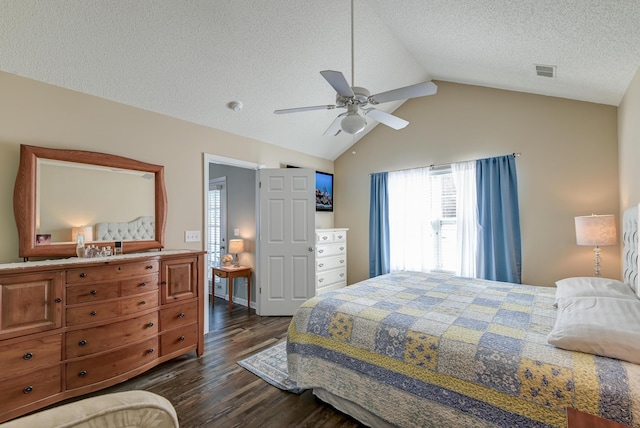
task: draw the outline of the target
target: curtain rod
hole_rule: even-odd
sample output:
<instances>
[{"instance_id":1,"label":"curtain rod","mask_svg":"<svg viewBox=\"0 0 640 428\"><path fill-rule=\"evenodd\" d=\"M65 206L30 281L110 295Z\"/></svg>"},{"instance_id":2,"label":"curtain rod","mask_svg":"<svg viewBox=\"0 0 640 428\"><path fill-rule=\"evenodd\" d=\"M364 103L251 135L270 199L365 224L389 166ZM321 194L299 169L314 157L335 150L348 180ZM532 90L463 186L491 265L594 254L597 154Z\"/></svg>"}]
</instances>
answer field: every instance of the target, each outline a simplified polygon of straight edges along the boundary
<instances>
[{"instance_id":1,"label":"curtain rod","mask_svg":"<svg viewBox=\"0 0 640 428\"><path fill-rule=\"evenodd\" d=\"M463 161L453 162L449 163L433 164L427 166L406 168L388 171L384 171L387 172L395 172L408 170L412 169L425 168L427 167L431 169L435 169L440 167L449 166L453 163L469 162L472 161L486 159L491 158L489 157L486 158L474 159ZM515 152L502 156L508 156L510 155L515 157L516 158L521 156L521 152ZM373 173L368 174L371 175L375 173ZM499 157L497 156L492 156L495 157Z\"/></svg>"}]
</instances>

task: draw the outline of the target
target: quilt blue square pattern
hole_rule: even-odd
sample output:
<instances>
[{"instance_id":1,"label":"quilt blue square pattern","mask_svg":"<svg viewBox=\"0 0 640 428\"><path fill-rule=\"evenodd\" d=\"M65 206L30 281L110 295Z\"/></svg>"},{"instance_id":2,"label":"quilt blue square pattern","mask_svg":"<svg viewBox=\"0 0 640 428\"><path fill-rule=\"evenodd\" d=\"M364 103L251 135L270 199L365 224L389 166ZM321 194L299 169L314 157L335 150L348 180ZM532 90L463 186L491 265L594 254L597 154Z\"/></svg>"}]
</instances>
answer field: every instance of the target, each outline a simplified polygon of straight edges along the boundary
<instances>
[{"instance_id":1,"label":"quilt blue square pattern","mask_svg":"<svg viewBox=\"0 0 640 428\"><path fill-rule=\"evenodd\" d=\"M545 339L555 322L554 297L555 289L455 277L450 275L410 273L387 274L310 300L299 309L291 324L288 351L303 358L324 358L328 363L353 364L353 370L380 377L371 381L383 383L410 396L428 400L466 414L481 415L485 422L501 426L558 426L564 421L564 408L573 407L631 425L633 421L625 363L617 360L560 350L546 343ZM581 387L587 391L585 398L579 394ZM316 385L330 390L331 385ZM440 392L433 395L434 387Z\"/></svg>"}]
</instances>

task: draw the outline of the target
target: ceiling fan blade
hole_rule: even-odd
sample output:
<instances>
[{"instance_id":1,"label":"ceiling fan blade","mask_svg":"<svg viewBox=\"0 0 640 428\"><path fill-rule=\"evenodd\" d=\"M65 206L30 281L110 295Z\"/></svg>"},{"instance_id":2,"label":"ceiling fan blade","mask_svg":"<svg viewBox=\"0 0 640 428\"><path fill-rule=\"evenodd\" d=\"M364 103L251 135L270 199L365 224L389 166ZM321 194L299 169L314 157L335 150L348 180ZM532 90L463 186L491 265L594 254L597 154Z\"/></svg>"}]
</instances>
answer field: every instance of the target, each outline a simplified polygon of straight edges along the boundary
<instances>
[{"instance_id":1,"label":"ceiling fan blade","mask_svg":"<svg viewBox=\"0 0 640 428\"><path fill-rule=\"evenodd\" d=\"M353 97L354 93L351 87L342 73L337 71L325 70L320 72L320 73L334 89L340 96L347 97Z\"/></svg>"},{"instance_id":2,"label":"ceiling fan blade","mask_svg":"<svg viewBox=\"0 0 640 428\"><path fill-rule=\"evenodd\" d=\"M409 122L405 120L380 110L371 108L367 109L362 109L365 115L375 120L396 130L402 129L407 126Z\"/></svg>"},{"instance_id":3,"label":"ceiling fan blade","mask_svg":"<svg viewBox=\"0 0 640 428\"><path fill-rule=\"evenodd\" d=\"M336 118L327 129L323 134L323 136L337 136L341 131L341 122L346 113L345 113L338 115Z\"/></svg>"},{"instance_id":4,"label":"ceiling fan blade","mask_svg":"<svg viewBox=\"0 0 640 428\"><path fill-rule=\"evenodd\" d=\"M372 104L378 104L387 102L407 99L435 94L437 91L437 87L434 83L429 81L393 90L370 96L368 101Z\"/></svg>"},{"instance_id":5,"label":"ceiling fan blade","mask_svg":"<svg viewBox=\"0 0 640 428\"><path fill-rule=\"evenodd\" d=\"M277 114L285 114L299 112L318 110L328 110L336 108L336 106L334 105L320 105L316 106L313 106L303 107L284 109L275 110L274 113Z\"/></svg>"}]
</instances>

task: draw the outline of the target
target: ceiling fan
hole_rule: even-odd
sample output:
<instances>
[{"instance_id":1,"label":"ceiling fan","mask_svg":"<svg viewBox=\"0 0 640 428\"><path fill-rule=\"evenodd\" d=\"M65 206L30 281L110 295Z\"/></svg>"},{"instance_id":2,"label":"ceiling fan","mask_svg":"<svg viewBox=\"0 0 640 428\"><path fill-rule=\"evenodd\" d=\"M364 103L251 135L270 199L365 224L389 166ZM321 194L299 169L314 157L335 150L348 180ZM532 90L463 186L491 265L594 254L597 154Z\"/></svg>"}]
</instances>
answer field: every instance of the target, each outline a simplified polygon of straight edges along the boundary
<instances>
[{"instance_id":1,"label":"ceiling fan","mask_svg":"<svg viewBox=\"0 0 640 428\"><path fill-rule=\"evenodd\" d=\"M321 105L275 110L274 114L284 114L308 111L342 108L348 110L338 115L323 135L337 136L341 131L350 134L356 134L364 130L367 123L365 116L397 130L401 129L407 126L409 122L398 117L372 107L366 107L370 105L376 105L387 102L402 100L436 94L437 86L432 82L424 82L372 95L364 87L351 86L340 71L325 70L320 73L334 89L337 93L335 105ZM354 55L353 51L354 39L354 13L354 0L351 0L351 39L352 85L354 81Z\"/></svg>"}]
</instances>

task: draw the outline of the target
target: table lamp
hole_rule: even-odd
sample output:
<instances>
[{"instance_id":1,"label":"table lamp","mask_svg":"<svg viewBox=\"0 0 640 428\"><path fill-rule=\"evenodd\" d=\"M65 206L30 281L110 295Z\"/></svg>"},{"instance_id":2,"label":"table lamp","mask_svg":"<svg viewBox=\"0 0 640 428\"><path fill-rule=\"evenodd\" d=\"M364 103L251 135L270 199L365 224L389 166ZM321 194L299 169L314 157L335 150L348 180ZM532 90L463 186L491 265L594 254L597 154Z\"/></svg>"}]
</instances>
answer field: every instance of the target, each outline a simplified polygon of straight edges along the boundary
<instances>
[{"instance_id":1,"label":"table lamp","mask_svg":"<svg viewBox=\"0 0 640 428\"><path fill-rule=\"evenodd\" d=\"M578 245L595 246L594 252L595 254L595 272L594 276L600 277L600 246L608 246L617 244L616 234L615 217L612 215L592 215L590 216L581 216L575 217L576 240Z\"/></svg>"},{"instance_id":2,"label":"table lamp","mask_svg":"<svg viewBox=\"0 0 640 428\"><path fill-rule=\"evenodd\" d=\"M233 267L239 267L239 263L238 254L244 252L244 241L241 239L233 239L229 240L229 251L230 253L235 255Z\"/></svg>"}]
</instances>

